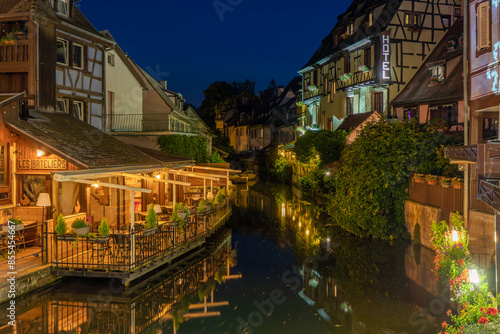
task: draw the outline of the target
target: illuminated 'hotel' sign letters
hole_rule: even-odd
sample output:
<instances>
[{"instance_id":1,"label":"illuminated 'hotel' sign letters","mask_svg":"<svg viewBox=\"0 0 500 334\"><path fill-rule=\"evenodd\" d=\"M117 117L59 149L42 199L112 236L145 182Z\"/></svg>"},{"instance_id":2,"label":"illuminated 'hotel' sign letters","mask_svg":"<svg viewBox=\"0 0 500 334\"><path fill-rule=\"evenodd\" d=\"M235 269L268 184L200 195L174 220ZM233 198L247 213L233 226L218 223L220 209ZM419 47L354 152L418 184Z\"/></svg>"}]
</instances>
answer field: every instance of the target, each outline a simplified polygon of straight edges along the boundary
<instances>
[{"instance_id":1,"label":"illuminated 'hotel' sign letters","mask_svg":"<svg viewBox=\"0 0 500 334\"><path fill-rule=\"evenodd\" d=\"M381 71L380 82L386 83L391 81L391 74L390 59L391 55L390 42L390 30L386 30L380 34L381 49L380 60L380 65Z\"/></svg>"}]
</instances>

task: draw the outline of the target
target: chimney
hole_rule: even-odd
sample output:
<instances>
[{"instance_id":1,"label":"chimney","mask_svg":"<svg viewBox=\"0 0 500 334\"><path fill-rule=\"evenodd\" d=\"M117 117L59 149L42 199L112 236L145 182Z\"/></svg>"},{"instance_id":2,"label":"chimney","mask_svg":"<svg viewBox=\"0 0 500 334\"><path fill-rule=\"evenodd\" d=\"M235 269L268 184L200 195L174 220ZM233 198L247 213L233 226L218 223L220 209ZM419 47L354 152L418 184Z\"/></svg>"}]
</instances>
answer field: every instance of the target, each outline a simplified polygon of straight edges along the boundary
<instances>
[{"instance_id":1,"label":"chimney","mask_svg":"<svg viewBox=\"0 0 500 334\"><path fill-rule=\"evenodd\" d=\"M160 83L162 87L164 90L168 90L167 86L167 82L166 80L162 80L161 82L160 80Z\"/></svg>"}]
</instances>

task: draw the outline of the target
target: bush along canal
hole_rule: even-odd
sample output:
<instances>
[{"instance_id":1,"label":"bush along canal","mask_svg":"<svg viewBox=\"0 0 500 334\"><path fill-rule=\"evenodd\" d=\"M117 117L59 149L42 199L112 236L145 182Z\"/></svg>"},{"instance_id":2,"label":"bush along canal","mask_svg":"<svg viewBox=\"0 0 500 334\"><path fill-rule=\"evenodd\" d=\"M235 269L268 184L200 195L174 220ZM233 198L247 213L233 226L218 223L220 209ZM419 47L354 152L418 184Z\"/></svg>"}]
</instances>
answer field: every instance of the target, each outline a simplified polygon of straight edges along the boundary
<instances>
[{"instance_id":1,"label":"bush along canal","mask_svg":"<svg viewBox=\"0 0 500 334\"><path fill-rule=\"evenodd\" d=\"M256 187L241 190L228 223L202 247L156 271L125 289L118 280L71 278L38 293L17 298L17 333L58 333L62 332L97 333L317 333L435 333L439 331L449 309L449 287L438 285L433 272L434 252L426 248L403 243L357 238L337 227L329 225L319 207L293 197L289 189L259 183ZM12 332L5 312L0 312L0 333ZM4 311L8 305L2 304Z\"/></svg>"}]
</instances>

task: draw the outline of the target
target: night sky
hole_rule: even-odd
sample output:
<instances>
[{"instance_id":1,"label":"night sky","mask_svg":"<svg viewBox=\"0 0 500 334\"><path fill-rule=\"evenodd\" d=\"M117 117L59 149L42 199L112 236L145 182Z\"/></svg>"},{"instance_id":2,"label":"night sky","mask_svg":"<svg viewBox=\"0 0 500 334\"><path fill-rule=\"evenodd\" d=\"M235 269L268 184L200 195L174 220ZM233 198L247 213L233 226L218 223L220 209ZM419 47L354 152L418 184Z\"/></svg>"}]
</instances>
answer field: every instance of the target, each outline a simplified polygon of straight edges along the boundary
<instances>
[{"instance_id":1,"label":"night sky","mask_svg":"<svg viewBox=\"0 0 500 334\"><path fill-rule=\"evenodd\" d=\"M203 91L214 81L239 81L247 78L256 82L256 91L265 89L273 77L279 85L286 85L309 59L319 46L321 41L331 30L337 22L337 16L347 9L351 1L315 0L304 1L266 0L165 0L147 1L127 0L99 1L83 0L77 5L98 30L109 30L123 50L158 80L167 80L169 89L182 94L187 102L199 106L203 99ZM215 4L219 5L219 10L215 10Z\"/></svg>"}]
</instances>

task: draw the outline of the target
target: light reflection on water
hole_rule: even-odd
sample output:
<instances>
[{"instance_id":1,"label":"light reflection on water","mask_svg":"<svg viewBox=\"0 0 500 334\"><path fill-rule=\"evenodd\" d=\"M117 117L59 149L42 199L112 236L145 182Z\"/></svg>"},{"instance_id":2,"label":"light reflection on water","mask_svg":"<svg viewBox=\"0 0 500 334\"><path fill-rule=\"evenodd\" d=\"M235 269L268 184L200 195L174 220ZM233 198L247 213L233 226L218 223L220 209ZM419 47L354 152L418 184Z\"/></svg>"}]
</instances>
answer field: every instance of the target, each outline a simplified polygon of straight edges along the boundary
<instances>
[{"instance_id":1,"label":"light reflection on water","mask_svg":"<svg viewBox=\"0 0 500 334\"><path fill-rule=\"evenodd\" d=\"M241 192L229 223L233 233L228 238L213 243L211 251L187 265L147 283L132 293L116 289L107 293L108 282L73 280L58 285L55 290L21 299L18 320L27 324L16 333L207 333L391 333L395 334L416 333L437 333L449 307L431 272L433 255L430 250L401 243L388 243L356 238L329 224L317 205L293 197L290 190L262 183ZM7 327L0 327L0 333L8 333ZM0 325L7 321L0 317Z\"/></svg>"}]
</instances>

